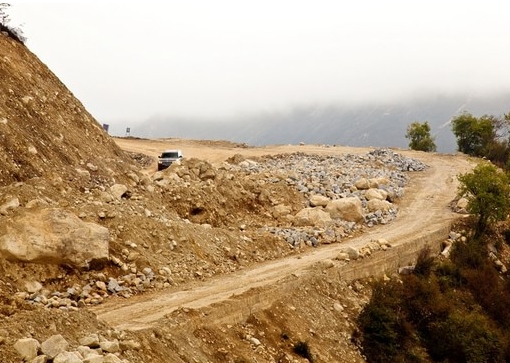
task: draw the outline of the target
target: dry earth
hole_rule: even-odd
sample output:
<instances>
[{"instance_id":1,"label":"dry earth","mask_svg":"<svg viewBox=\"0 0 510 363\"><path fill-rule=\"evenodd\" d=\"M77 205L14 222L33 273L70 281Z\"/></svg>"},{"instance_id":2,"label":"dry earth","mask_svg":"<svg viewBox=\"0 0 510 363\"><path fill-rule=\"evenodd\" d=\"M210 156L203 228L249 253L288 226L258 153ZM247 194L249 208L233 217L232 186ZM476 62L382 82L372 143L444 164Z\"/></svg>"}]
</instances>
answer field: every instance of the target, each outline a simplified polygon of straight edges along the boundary
<instances>
[{"instance_id":1,"label":"dry earth","mask_svg":"<svg viewBox=\"0 0 510 363\"><path fill-rule=\"evenodd\" d=\"M320 242L316 248L306 244L292 247L284 239L264 231L262 227L292 227L292 217L307 205L306 197L286 181L292 173L280 170L251 174L232 168L236 160L250 159L263 162L265 155L364 155L371 149L318 145L286 145L258 148L223 141L161 140L111 138L49 69L23 45L0 34L0 248L0 362L22 362L14 345L20 338L32 338L42 342L59 333L70 343L69 350L77 349L82 338L98 333L105 342L119 341L121 348L103 362L307 362L292 350L297 343L307 342L315 362L364 362L363 358L351 340L356 316L369 297L368 277L390 275L399 267L412 262L418 250L428 243L438 249L456 216L449 207L456 193L456 174L470 170L473 163L462 155L444 155L394 150L430 165L425 171L405 173L409 179L402 197L393 202L399 209L396 219L384 225L358 227L338 241ZM92 226L101 232L107 230L106 259L77 261L79 250L88 256L94 253L88 243L79 243L84 236L73 234L72 223L63 228L45 224L48 211L80 226ZM5 247L24 243L18 238L36 241L49 246L45 236L58 233L64 246L57 253L31 262L26 251L15 256ZM181 166L173 166L155 179L156 156L166 148L182 148L185 158ZM340 250L348 246L358 249L384 238L392 246L357 260L337 259ZM275 206L285 206L286 214L283 218L273 216Z\"/></svg>"},{"instance_id":2,"label":"dry earth","mask_svg":"<svg viewBox=\"0 0 510 363\"><path fill-rule=\"evenodd\" d=\"M291 330L296 330L294 340L310 342L317 361L337 361L342 362L363 361L349 339L353 328L352 322L367 297L367 291L360 284L348 285L354 281L393 272L414 260L418 250L427 244L438 250L442 241L446 240L452 221L459 217L451 211L450 204L455 197L457 173L469 171L473 163L461 155L444 155L398 150L403 154L423 161L430 167L425 171L412 174L403 199L399 203L399 217L389 225L376 227L359 236L338 244L325 246L273 261L261 263L226 276L220 276L201 283L192 282L180 288L148 294L124 301L114 300L92 309L101 319L121 329L137 330L158 326L171 337L173 332L187 332L197 328L217 330L209 348L222 352L222 359L235 361L236 354L247 361L272 361L267 357L291 359L282 348L282 336L291 334ZM148 140L116 139L117 143L125 150L143 153L155 157L163 149L178 148L191 157L200 157L218 165L237 153L252 159L261 156L300 152L306 154L363 154L371 149L309 145L294 145L253 148L222 142L205 142L185 140ZM346 263L335 259L340 250L348 246L359 248L381 237L392 242L392 251L381 252L363 261ZM229 348L229 334L244 336L238 330L251 320L264 321L264 330L253 333L264 343L267 335L273 336L268 342L246 352ZM319 325L323 329L331 329L325 336L316 334ZM279 320L273 316L280 308L284 313ZM342 306L340 314L334 306ZM190 309L194 309L194 315L190 318ZM184 313L190 321L182 320ZM154 170L156 165L151 165L148 170Z\"/></svg>"},{"instance_id":3,"label":"dry earth","mask_svg":"<svg viewBox=\"0 0 510 363\"><path fill-rule=\"evenodd\" d=\"M129 301L121 302L115 300L94 309L100 317L115 326L125 329L140 329L149 327L169 313L181 307L201 308L224 300L233 295L237 295L254 288L272 286L283 278L301 273L315 264L327 260L334 260L341 250L351 246L358 249L374 240L383 239L390 241L393 247L405 244L412 244L410 257L399 255L397 268L413 261L416 251L412 242L428 236L434 236L428 241L438 246L442 239L446 239L451 223L460 216L452 212L450 205L455 197L457 185L456 175L468 171L473 165L467 158L458 155L442 155L403 150L398 151L403 154L424 161L430 168L426 171L413 174L410 184L406 188L405 197L399 204L399 216L391 225L381 226L340 244L336 244L269 262L262 263L250 268L200 284L193 283L176 291L145 295ZM199 157L215 164L220 164L237 153L248 159L268 155L289 154L299 152L312 155L317 154L333 155L346 154L364 154L371 149L343 147L331 147L307 145L272 146L257 148L244 147L226 142L214 142L172 139L163 140L116 139L117 143L125 150L152 156L155 160L162 149L181 148L188 157ZM391 270L387 265L378 263L379 267L371 266L365 271L360 265L357 272L349 279L377 275ZM341 274L350 269L336 266ZM155 170L155 165L151 164L147 170ZM435 232L444 234L437 239ZM276 298L273 294L270 300Z\"/></svg>"}]
</instances>

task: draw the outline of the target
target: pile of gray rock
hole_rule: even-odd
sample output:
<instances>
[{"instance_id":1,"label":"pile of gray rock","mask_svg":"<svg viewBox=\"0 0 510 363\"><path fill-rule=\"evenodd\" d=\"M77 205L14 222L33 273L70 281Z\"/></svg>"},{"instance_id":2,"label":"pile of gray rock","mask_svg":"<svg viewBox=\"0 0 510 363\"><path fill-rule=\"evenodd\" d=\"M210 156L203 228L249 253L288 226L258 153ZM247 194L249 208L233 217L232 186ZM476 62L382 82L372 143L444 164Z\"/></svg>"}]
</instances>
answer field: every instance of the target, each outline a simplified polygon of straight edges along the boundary
<instances>
[{"instance_id":1,"label":"pile of gray rock","mask_svg":"<svg viewBox=\"0 0 510 363\"><path fill-rule=\"evenodd\" d=\"M237 166L246 172L265 175L268 183L284 180L306 196L308 205L294 216L288 216L286 205L276 205L272 211L275 218L283 217L291 221L293 228L268 227L267 230L283 238L293 247L298 247L303 244L315 246L321 243L330 243L339 241L364 226L369 227L390 222L396 217L398 210L393 202L402 196L408 179L406 172L424 170L428 166L417 160L405 157L388 149L376 149L364 155L353 155L349 154L334 156L305 155L300 153L268 157L262 162L247 160L240 161Z\"/></svg>"},{"instance_id":2,"label":"pile of gray rock","mask_svg":"<svg viewBox=\"0 0 510 363\"><path fill-rule=\"evenodd\" d=\"M151 268L147 267L140 271L134 271L122 276L115 278L106 276L104 273L91 273L88 283L82 285L76 284L62 292L45 289L42 284L36 281L30 281L25 284L25 291L18 292L15 296L17 299L27 301L32 304L41 305L47 308L57 308L63 310L76 310L80 307L88 305L96 305L101 303L110 296L115 295L127 298L138 292L151 288L160 288L170 286L172 271L168 268L163 268L155 274Z\"/></svg>"},{"instance_id":3,"label":"pile of gray rock","mask_svg":"<svg viewBox=\"0 0 510 363\"><path fill-rule=\"evenodd\" d=\"M78 346L72 347L68 341L60 334L54 335L50 337L41 343L37 340L33 338L27 338L19 339L14 345L14 347L24 362L39 363L51 362L56 363L130 363L125 359L121 359L123 351L134 350L140 349L140 343L132 340L125 340L122 333L114 332L113 337L108 339L99 334L93 334L80 338Z\"/></svg>"}]
</instances>

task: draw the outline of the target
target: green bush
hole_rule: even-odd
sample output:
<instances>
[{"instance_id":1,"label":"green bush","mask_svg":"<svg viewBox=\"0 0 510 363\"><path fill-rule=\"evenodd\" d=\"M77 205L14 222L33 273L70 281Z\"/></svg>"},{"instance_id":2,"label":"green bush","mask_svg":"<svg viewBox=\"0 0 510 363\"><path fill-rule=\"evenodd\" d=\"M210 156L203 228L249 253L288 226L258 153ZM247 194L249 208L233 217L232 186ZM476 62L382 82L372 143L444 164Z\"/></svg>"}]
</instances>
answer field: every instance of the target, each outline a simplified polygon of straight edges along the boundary
<instances>
[{"instance_id":1,"label":"green bush","mask_svg":"<svg viewBox=\"0 0 510 363\"><path fill-rule=\"evenodd\" d=\"M370 362L381 363L394 362L404 349L403 348L412 334L409 330L405 317L402 315L403 311L399 308L402 302L402 286L395 282L384 283L380 282L376 282L373 286L373 293L370 302L363 310L358 319L358 326L362 335L361 349Z\"/></svg>"},{"instance_id":2,"label":"green bush","mask_svg":"<svg viewBox=\"0 0 510 363\"><path fill-rule=\"evenodd\" d=\"M409 146L412 150L416 150L428 152L436 151L435 138L430 134L431 128L427 121L422 123L418 122L414 122L407 126L407 131L405 137L410 140Z\"/></svg>"},{"instance_id":3,"label":"green bush","mask_svg":"<svg viewBox=\"0 0 510 363\"><path fill-rule=\"evenodd\" d=\"M458 266L458 268L463 269L475 269L480 267L484 264L487 257L487 252L485 244L479 239L474 239L464 243L456 243L452 249L451 258L454 264Z\"/></svg>"},{"instance_id":4,"label":"green bush","mask_svg":"<svg viewBox=\"0 0 510 363\"><path fill-rule=\"evenodd\" d=\"M498 272L488 258L486 247L481 240L472 240L466 243L457 243L452 252L452 260L432 264L426 251L422 251L419 258L417 273L401 277L402 281L378 282L374 283L372 297L359 316L358 321L359 336L357 340L369 363L404 362L493 363L510 362L510 281Z\"/></svg>"},{"instance_id":5,"label":"green bush","mask_svg":"<svg viewBox=\"0 0 510 363\"><path fill-rule=\"evenodd\" d=\"M501 363L505 362L504 355L504 341L496 329L491 326L491 322L484 316L477 312L473 311L471 312L458 312L451 314L444 320L436 323L432 325L428 351L431 357L436 361L440 362L444 361L454 363Z\"/></svg>"}]
</instances>

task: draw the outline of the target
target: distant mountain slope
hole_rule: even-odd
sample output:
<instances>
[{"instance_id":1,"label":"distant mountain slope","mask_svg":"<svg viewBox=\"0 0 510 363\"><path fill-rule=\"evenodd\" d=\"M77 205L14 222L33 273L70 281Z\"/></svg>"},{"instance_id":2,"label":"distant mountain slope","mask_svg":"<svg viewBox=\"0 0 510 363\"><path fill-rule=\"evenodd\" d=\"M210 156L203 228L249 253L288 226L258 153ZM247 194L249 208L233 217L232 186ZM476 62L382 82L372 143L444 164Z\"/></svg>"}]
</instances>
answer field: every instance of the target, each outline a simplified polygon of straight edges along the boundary
<instances>
[{"instance_id":1,"label":"distant mountain slope","mask_svg":"<svg viewBox=\"0 0 510 363\"><path fill-rule=\"evenodd\" d=\"M414 121L429 121L439 152L455 152L456 144L449 122L452 118L464 111L477 115L490 114L499 116L510 110L510 92L502 95L481 97L467 96L445 96L425 97L411 101L403 101L392 104L369 104L358 106L320 106L298 107L286 112L280 112L246 115L226 120L202 120L167 117L155 117L147 120L134 128L136 136L149 137L180 137L196 139L221 139L257 145L309 143L318 144L336 144L352 146L395 147L407 147L408 141L405 137L407 125Z\"/></svg>"}]
</instances>

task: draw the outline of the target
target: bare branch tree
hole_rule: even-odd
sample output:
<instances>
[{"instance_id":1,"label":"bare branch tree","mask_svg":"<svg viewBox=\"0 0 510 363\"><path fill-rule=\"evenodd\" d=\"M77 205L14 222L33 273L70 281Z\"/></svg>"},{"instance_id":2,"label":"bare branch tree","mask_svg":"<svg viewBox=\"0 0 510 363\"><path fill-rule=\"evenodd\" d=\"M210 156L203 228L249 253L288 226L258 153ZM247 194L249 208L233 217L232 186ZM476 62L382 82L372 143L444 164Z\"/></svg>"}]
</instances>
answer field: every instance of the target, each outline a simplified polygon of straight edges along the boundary
<instances>
[{"instance_id":1,"label":"bare branch tree","mask_svg":"<svg viewBox=\"0 0 510 363\"><path fill-rule=\"evenodd\" d=\"M0 3L0 31L4 33L19 42L24 44L27 39L24 35L22 29L19 27L14 27L10 25L11 20L7 10L11 5L8 3Z\"/></svg>"}]
</instances>

